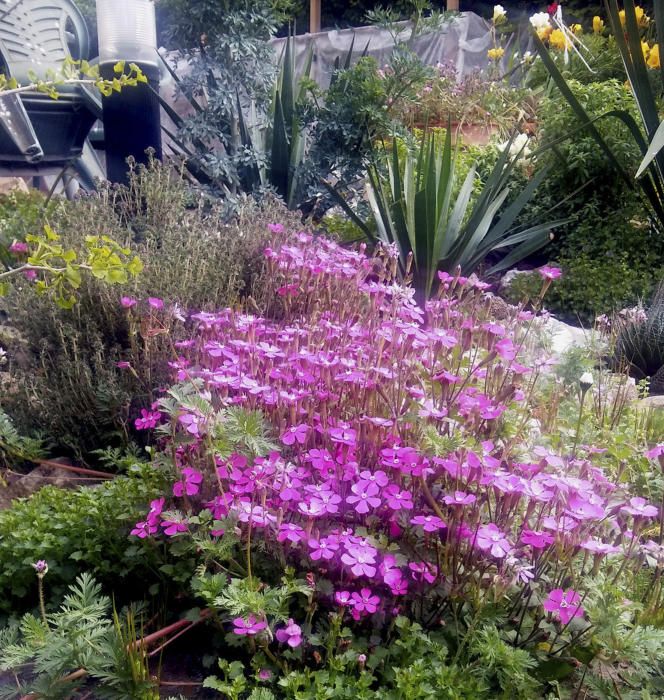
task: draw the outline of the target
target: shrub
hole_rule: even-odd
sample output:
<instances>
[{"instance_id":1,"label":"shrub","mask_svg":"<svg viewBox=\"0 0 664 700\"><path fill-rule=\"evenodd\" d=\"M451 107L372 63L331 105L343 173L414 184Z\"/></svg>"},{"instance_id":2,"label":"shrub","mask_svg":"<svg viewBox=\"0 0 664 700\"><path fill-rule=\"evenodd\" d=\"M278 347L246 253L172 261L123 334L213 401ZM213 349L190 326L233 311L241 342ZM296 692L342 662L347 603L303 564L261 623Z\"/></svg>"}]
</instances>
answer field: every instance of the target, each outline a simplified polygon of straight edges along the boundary
<instances>
[{"instance_id":1,"label":"shrub","mask_svg":"<svg viewBox=\"0 0 664 700\"><path fill-rule=\"evenodd\" d=\"M36 295L28 285L16 290L7 306L12 324L26 341L33 360L13 365L16 392L3 398L3 404L22 432L38 430L52 436L60 447L82 458L105 443L122 447L131 441L138 403L145 406L155 388L167 381L172 346L162 330L181 326L178 309L213 308L237 303L240 295L260 294L254 283L260 276L267 225L282 207L268 198L261 205L247 200L233 223L225 223L218 205L191 193L183 181L167 168L154 163L147 169L134 170L129 188L104 188L99 194L60 204L50 217L64 244L77 250L88 235L108 234L121 242L130 242L146 266L136 281L121 288L111 288L94 279L84 279L79 291L79 300L72 312L55 308L51 302ZM164 311L153 310L154 327L133 325L131 310L120 305L121 295L138 299L147 306L148 297L164 299ZM118 368L117 362L130 362L131 368Z\"/></svg>"},{"instance_id":2,"label":"shrub","mask_svg":"<svg viewBox=\"0 0 664 700\"><path fill-rule=\"evenodd\" d=\"M17 499L10 508L0 511L0 609L4 613L17 612L36 599L36 579L32 564L39 559L47 560L49 566L48 595L57 601L67 585L71 584L81 571L90 571L101 581L112 586L120 597L146 594L149 586L166 580L159 568L164 562L159 547L129 541L128 534L138 515L152 499L157 498L165 486L163 475L138 464L127 476L121 476L100 485L71 490L48 486L28 498Z\"/></svg>"},{"instance_id":3,"label":"shrub","mask_svg":"<svg viewBox=\"0 0 664 700\"><path fill-rule=\"evenodd\" d=\"M170 500L135 524L138 537L171 538L199 554L201 564L193 581L194 590L216 612L229 644L247 641L254 670L266 668L284 688L295 670L293 697L311 681L322 662L336 669L355 640L369 637L365 658L356 657L358 665L384 662L398 614L443 635L453 665L467 661L479 671L478 697L534 697L538 680L581 688L606 672L601 659L594 659L592 631L602 617L597 611L604 580L627 591L636 574L656 582L661 545L649 539L659 509L630 492L629 485L610 478L615 458L591 446L596 434L580 418L578 399L566 405L570 418L555 422L551 434L532 433L534 381L548 363L548 357L520 354L532 326L530 314L507 308L500 323L493 318L482 282L441 274L441 291L421 309L413 301L412 290L394 283L396 262L382 252L373 258L303 234L291 237L278 228L280 239L266 252L275 296L264 317L224 312L194 314L195 327L177 367L177 381L152 415L161 441L157 461L177 473ZM652 641L652 654L644 661L630 657L628 675L653 688L664 649L664 633L644 625L637 609L657 607L658 595L646 586L639 604L627 611L624 628ZM222 662L227 678L210 682L233 697L243 697L242 667ZM444 689L456 672L441 665L439 684ZM542 292L559 272L542 268ZM372 698L373 679L360 676L365 697ZM607 635L601 642L616 650L623 638ZM655 460L664 443L648 454ZM415 684L424 683L419 667Z\"/></svg>"}]
</instances>

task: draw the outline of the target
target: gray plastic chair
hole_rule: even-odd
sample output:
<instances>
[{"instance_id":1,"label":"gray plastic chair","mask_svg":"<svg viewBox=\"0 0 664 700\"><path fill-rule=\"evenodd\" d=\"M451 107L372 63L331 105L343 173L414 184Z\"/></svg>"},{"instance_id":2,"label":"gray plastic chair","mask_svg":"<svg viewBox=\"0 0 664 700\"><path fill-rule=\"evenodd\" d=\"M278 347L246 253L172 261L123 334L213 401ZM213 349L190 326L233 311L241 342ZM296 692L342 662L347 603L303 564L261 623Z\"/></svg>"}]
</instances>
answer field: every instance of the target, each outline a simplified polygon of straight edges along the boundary
<instances>
[{"instance_id":1,"label":"gray plastic chair","mask_svg":"<svg viewBox=\"0 0 664 700\"><path fill-rule=\"evenodd\" d=\"M41 165L62 166L80 155L89 130L101 111L101 104L92 92L75 87L59 88L60 96L56 101L41 93L29 92L0 98L0 170L14 171L22 165ZM89 35L83 16L71 0L5 0L5 6L0 2L0 59L4 65L0 69L21 84L29 83L31 72L44 79L48 70L59 71L66 57L87 58L89 49Z\"/></svg>"}]
</instances>

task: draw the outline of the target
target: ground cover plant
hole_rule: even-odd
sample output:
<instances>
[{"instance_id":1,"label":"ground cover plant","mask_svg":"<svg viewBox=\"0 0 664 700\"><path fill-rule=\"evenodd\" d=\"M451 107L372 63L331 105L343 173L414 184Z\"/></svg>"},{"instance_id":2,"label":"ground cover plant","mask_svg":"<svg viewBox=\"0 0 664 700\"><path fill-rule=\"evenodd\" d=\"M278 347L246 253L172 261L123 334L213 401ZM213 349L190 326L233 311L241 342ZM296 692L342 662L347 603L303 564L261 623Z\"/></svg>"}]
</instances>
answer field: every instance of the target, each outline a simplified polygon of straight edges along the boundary
<instances>
[{"instance_id":1,"label":"ground cover plant","mask_svg":"<svg viewBox=\"0 0 664 700\"><path fill-rule=\"evenodd\" d=\"M429 697L428 692L453 692L464 674L468 687L449 697L545 697L557 687L592 693L642 687L659 693L664 631L648 624L646 613L659 606L659 508L617 478L602 446L585 443L582 399L570 427L551 435L532 432L535 386L548 361L544 356L526 366L525 339L536 320L516 307L498 323L481 281L440 273L438 294L420 308L410 290L395 282L396 260L388 249L372 257L305 234L289 235L277 223L274 243L266 252L275 295L262 316L232 311L194 313L191 337L178 343L177 382L144 416L141 428L156 429L161 444L154 463L173 474L172 491L156 501L132 531L139 540L170 538L200 553L200 566L192 584L234 646L245 646L245 662L221 662L222 675L207 682L230 697L244 698L258 682L280 697L309 698L327 688L333 698L337 675L358 674L362 697ZM413 634L443 665L432 691L412 655L401 675L391 675L389 659L396 649L414 644ZM557 269L541 269L542 292L560 275ZM583 400L592 387L593 374L584 374L577 388ZM661 444L636 461L658 460Z\"/></svg>"}]
</instances>

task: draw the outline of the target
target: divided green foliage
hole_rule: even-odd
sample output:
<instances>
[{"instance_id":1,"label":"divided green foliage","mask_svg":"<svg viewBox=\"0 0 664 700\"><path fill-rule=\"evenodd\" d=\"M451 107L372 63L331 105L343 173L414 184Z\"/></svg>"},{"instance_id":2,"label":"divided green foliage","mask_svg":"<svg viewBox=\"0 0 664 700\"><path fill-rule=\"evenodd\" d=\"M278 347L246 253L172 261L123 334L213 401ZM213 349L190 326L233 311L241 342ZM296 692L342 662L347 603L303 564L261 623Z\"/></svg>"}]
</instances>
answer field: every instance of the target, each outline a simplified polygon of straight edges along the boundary
<instances>
[{"instance_id":1,"label":"divided green foliage","mask_svg":"<svg viewBox=\"0 0 664 700\"><path fill-rule=\"evenodd\" d=\"M6 614L20 610L36 598L36 579L32 564L39 559L45 559L49 565L47 592L48 598L57 598L82 570L90 570L100 581L112 584L116 594L134 594L136 581L141 580L145 590L162 579L159 568L163 564L162 553L159 547L128 538L129 530L144 513L149 502L164 491L164 476L147 466L137 466L126 476L121 476L97 486L70 490L49 486L30 497L16 500L10 508L0 511L0 611Z\"/></svg>"}]
</instances>

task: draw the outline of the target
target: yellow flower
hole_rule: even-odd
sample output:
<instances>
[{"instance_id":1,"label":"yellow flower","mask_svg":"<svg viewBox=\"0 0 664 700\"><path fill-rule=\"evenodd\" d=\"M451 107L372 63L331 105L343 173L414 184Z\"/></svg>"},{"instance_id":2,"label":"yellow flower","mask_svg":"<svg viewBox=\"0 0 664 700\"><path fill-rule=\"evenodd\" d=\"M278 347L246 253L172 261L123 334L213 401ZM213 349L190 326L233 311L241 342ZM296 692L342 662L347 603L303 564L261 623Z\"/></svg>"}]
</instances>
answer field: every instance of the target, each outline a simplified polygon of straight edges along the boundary
<instances>
[{"instance_id":1,"label":"yellow flower","mask_svg":"<svg viewBox=\"0 0 664 700\"><path fill-rule=\"evenodd\" d=\"M647 61L647 64L650 68L655 69L660 68L659 43L653 45L653 46L650 50Z\"/></svg>"},{"instance_id":2,"label":"yellow flower","mask_svg":"<svg viewBox=\"0 0 664 700\"><path fill-rule=\"evenodd\" d=\"M583 31L582 25L577 23L578 24L572 24L570 28L572 32L576 35L580 35L584 32Z\"/></svg>"},{"instance_id":3,"label":"yellow flower","mask_svg":"<svg viewBox=\"0 0 664 700\"><path fill-rule=\"evenodd\" d=\"M563 49L568 48L572 45L570 41L563 32L561 29L556 29L551 32L549 39L549 42L551 46L558 49Z\"/></svg>"},{"instance_id":4,"label":"yellow flower","mask_svg":"<svg viewBox=\"0 0 664 700\"><path fill-rule=\"evenodd\" d=\"M647 26L650 20L641 6L636 6L635 11L637 23L641 28ZM626 23L626 19L625 10L619 10L619 18L622 26L625 27Z\"/></svg>"},{"instance_id":5,"label":"yellow flower","mask_svg":"<svg viewBox=\"0 0 664 700\"><path fill-rule=\"evenodd\" d=\"M538 28L537 33L538 37L544 42L546 42L549 38L552 32L552 27L543 27L539 29Z\"/></svg>"},{"instance_id":6,"label":"yellow flower","mask_svg":"<svg viewBox=\"0 0 664 700\"><path fill-rule=\"evenodd\" d=\"M648 43L644 41L641 41L641 47L643 55L644 60L647 62L650 51L650 47Z\"/></svg>"},{"instance_id":7,"label":"yellow flower","mask_svg":"<svg viewBox=\"0 0 664 700\"><path fill-rule=\"evenodd\" d=\"M504 49L501 47L497 47L488 50L487 54L489 59L493 61L499 61L503 57L504 53Z\"/></svg>"},{"instance_id":8,"label":"yellow flower","mask_svg":"<svg viewBox=\"0 0 664 700\"><path fill-rule=\"evenodd\" d=\"M596 34L601 34L604 29L604 21L598 16L593 16L593 32Z\"/></svg>"}]
</instances>

